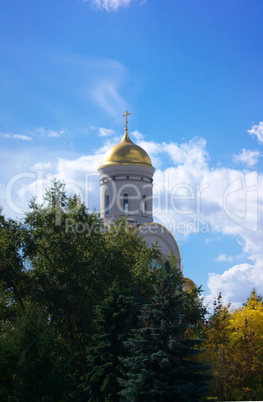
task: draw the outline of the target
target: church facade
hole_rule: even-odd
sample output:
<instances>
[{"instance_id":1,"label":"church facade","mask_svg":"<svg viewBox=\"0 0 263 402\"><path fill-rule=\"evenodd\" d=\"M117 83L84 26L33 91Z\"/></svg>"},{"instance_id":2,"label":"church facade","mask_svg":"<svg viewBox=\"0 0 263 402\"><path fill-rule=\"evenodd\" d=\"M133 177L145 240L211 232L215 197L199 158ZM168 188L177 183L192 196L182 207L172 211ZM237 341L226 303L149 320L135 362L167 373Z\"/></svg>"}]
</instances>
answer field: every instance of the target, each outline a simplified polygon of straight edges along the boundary
<instances>
[{"instance_id":1,"label":"church facade","mask_svg":"<svg viewBox=\"0 0 263 402\"><path fill-rule=\"evenodd\" d=\"M100 175L100 209L101 217L105 224L111 224L123 217L127 217L127 222L137 228L139 235L143 237L148 244L152 244L156 242L162 254L167 257L171 252L176 256L178 266L181 270L181 258L179 248L175 239L171 233L162 225L153 221L153 177L155 169L152 165L151 159L144 149L137 145L130 139L128 131L128 112L125 112L126 121L124 135L120 143L111 148L105 155L98 170Z\"/></svg>"}]
</instances>

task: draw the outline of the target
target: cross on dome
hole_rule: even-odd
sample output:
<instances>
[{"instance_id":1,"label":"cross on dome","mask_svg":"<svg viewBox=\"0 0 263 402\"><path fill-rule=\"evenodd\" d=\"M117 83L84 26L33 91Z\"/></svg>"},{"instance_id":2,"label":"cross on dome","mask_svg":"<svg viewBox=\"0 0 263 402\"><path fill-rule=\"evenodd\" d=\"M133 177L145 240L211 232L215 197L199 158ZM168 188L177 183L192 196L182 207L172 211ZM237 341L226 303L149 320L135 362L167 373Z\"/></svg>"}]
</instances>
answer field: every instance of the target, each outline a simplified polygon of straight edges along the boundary
<instances>
[{"instance_id":1,"label":"cross on dome","mask_svg":"<svg viewBox=\"0 0 263 402\"><path fill-rule=\"evenodd\" d=\"M130 114L127 110L123 116L124 118L125 116L125 131L128 132L128 116L132 114L131 113Z\"/></svg>"}]
</instances>

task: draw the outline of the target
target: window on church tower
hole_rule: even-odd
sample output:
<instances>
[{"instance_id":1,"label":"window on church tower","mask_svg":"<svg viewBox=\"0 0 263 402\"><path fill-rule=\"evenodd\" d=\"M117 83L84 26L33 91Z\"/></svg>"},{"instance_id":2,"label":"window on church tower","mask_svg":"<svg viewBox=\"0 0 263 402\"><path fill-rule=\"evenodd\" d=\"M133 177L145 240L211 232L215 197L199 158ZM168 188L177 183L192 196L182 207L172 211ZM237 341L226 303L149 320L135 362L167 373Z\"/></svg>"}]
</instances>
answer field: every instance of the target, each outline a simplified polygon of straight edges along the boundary
<instances>
[{"instance_id":1,"label":"window on church tower","mask_svg":"<svg viewBox=\"0 0 263 402\"><path fill-rule=\"evenodd\" d=\"M142 211L143 215L146 215L146 208L147 210L146 201L146 195L143 195L142 206Z\"/></svg>"},{"instance_id":2,"label":"window on church tower","mask_svg":"<svg viewBox=\"0 0 263 402\"><path fill-rule=\"evenodd\" d=\"M125 214L127 214L129 209L128 200L128 195L129 194L125 193L123 195L123 210Z\"/></svg>"},{"instance_id":3,"label":"window on church tower","mask_svg":"<svg viewBox=\"0 0 263 402\"><path fill-rule=\"evenodd\" d=\"M105 200L105 214L108 215L109 215L110 211L110 196L108 195L106 195Z\"/></svg>"}]
</instances>

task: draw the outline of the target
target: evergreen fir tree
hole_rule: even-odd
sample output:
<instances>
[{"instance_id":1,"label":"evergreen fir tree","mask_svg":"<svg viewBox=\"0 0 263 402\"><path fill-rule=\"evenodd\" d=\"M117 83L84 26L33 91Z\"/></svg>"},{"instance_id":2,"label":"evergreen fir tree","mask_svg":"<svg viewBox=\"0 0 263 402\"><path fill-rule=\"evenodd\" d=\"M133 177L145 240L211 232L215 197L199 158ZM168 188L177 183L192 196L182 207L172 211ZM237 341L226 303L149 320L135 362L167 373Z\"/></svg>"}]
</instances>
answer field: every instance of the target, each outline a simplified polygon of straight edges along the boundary
<instances>
[{"instance_id":1,"label":"evergreen fir tree","mask_svg":"<svg viewBox=\"0 0 263 402\"><path fill-rule=\"evenodd\" d=\"M204 373L205 368L202 363L197 362L195 358L200 352L199 343L202 341L187 339L186 332L188 325L183 319L183 310L184 296L181 272L176 269L172 270L168 261L160 271L155 289L155 293L152 303L143 306L140 318L140 327L133 331L133 337L124 342L130 356L120 359L126 368L126 376L119 380L122 387L120 392L121 400L130 402L163 401L200 401L207 391L207 377Z\"/></svg>"},{"instance_id":2,"label":"evergreen fir tree","mask_svg":"<svg viewBox=\"0 0 263 402\"><path fill-rule=\"evenodd\" d=\"M105 299L98 307L96 311L96 317L94 321L96 333L92 337L93 344L88 350L88 362L90 366L90 370L83 378L84 382L83 387L87 394L90 402L101 401L101 402L110 401L119 401L118 393L120 390L118 379L123 373L119 357L123 357L125 352L123 341L127 339L128 328L130 324L129 320L131 319L133 308L133 302L131 297L121 294L117 283L115 282L109 291L109 295Z\"/></svg>"},{"instance_id":3,"label":"evergreen fir tree","mask_svg":"<svg viewBox=\"0 0 263 402\"><path fill-rule=\"evenodd\" d=\"M67 382L66 365L60 357L56 342L48 321L42 312L36 305L28 304L20 313L13 327L1 336L0 341L0 400L7 401L33 402L38 401L63 401L67 390Z\"/></svg>"}]
</instances>

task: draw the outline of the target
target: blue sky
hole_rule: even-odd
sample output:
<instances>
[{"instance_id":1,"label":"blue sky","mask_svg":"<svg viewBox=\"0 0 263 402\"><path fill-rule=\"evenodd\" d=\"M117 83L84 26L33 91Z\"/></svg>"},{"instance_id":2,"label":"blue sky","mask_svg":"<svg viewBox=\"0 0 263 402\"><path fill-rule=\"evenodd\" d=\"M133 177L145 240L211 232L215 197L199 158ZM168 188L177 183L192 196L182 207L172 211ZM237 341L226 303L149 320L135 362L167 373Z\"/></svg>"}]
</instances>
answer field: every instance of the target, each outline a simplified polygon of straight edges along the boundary
<instances>
[{"instance_id":1,"label":"blue sky","mask_svg":"<svg viewBox=\"0 0 263 402\"><path fill-rule=\"evenodd\" d=\"M155 219L171 229L180 246L185 274L203 287L208 301L222 291L225 300L231 300L234 307L244 301L254 287L263 296L263 171L262 167L263 123L263 33L262 28L263 0L143 0L44 0L10 0L0 3L0 156L1 160L0 183L0 202L6 215L21 218L31 197L35 194L40 200L45 187L54 176L64 180L70 189L80 193L91 210L99 207L97 168L104 153L121 138L124 122L122 116L125 110L131 111L129 126L132 139L148 151L156 168L155 181ZM87 171L89 175L89 192L86 191Z\"/></svg>"}]
</instances>

